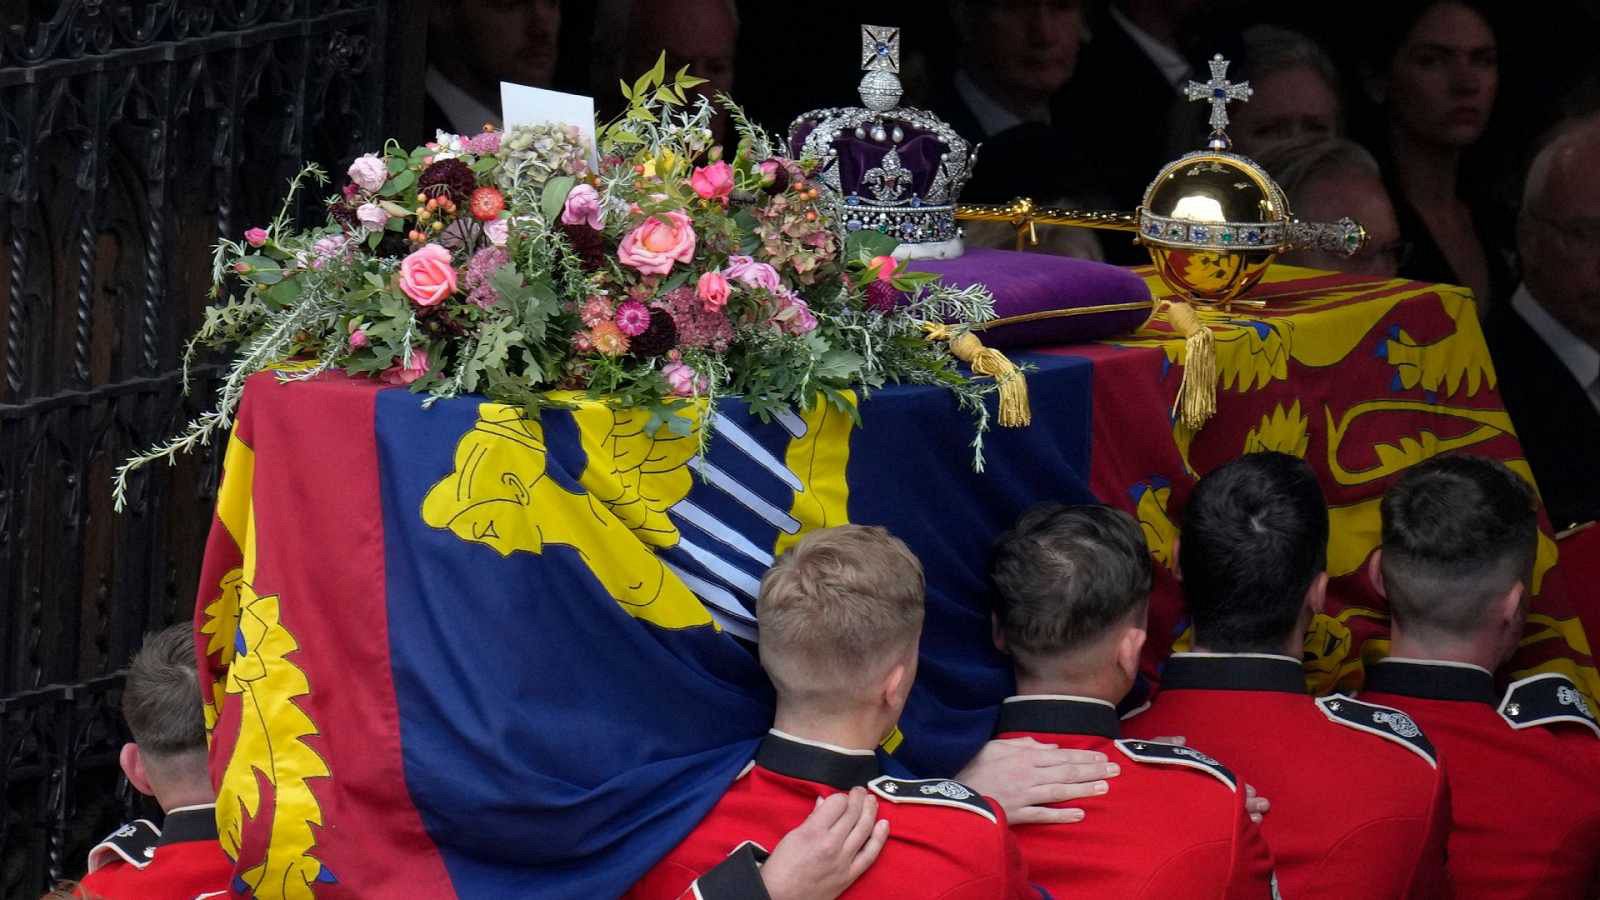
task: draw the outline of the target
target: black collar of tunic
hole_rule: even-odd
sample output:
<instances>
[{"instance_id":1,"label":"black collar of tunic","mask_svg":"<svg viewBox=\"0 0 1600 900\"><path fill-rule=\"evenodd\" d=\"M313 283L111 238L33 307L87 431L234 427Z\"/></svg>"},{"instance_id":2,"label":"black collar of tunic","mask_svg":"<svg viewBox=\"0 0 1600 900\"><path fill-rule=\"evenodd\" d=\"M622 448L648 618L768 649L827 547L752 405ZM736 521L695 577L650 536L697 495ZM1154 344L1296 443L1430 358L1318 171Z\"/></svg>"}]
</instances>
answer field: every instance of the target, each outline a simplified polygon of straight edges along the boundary
<instances>
[{"instance_id":1,"label":"black collar of tunic","mask_svg":"<svg viewBox=\"0 0 1600 900\"><path fill-rule=\"evenodd\" d=\"M1367 668L1364 686L1365 691L1387 693L1424 699L1455 701L1476 701L1492 705L1497 702L1493 676L1479 668L1419 661L1383 660Z\"/></svg>"},{"instance_id":2,"label":"black collar of tunic","mask_svg":"<svg viewBox=\"0 0 1600 900\"><path fill-rule=\"evenodd\" d=\"M755 764L778 774L825 784L846 791L854 787L863 786L882 773L876 754L858 754L845 752L820 744L769 732L762 740L754 760Z\"/></svg>"},{"instance_id":3,"label":"black collar of tunic","mask_svg":"<svg viewBox=\"0 0 1600 900\"><path fill-rule=\"evenodd\" d=\"M1304 696L1307 692L1304 670L1300 661L1287 657L1263 654L1175 654L1166 662L1161 681L1161 690L1189 689L1285 692Z\"/></svg>"},{"instance_id":4,"label":"black collar of tunic","mask_svg":"<svg viewBox=\"0 0 1600 900\"><path fill-rule=\"evenodd\" d=\"M1024 732L1069 735L1090 735L1113 739L1120 737L1119 718L1114 707L1087 699L1072 699L1061 697L1016 697L1008 699L1002 706L995 733Z\"/></svg>"},{"instance_id":5,"label":"black collar of tunic","mask_svg":"<svg viewBox=\"0 0 1600 900\"><path fill-rule=\"evenodd\" d=\"M209 840L213 841L218 840L219 834L215 817L215 806L207 806L199 808L178 810L167 814L163 823L161 833L156 845L158 847L176 843Z\"/></svg>"}]
</instances>

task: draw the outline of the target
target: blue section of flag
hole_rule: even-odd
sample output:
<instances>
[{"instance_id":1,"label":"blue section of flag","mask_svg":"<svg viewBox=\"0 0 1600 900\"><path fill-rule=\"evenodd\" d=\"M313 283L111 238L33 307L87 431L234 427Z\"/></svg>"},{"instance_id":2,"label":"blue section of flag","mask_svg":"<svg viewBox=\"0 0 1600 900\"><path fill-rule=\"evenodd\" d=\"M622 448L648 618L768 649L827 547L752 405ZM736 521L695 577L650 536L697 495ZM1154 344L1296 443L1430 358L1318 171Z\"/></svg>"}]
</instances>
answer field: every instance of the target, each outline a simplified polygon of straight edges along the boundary
<instances>
[{"instance_id":1,"label":"blue section of flag","mask_svg":"<svg viewBox=\"0 0 1600 900\"><path fill-rule=\"evenodd\" d=\"M1000 703L1014 688L1009 663L991 645L986 573L989 544L1026 509L1041 502L1094 503L1089 487L1092 364L1085 358L1040 354L1016 356L1016 361L1038 367L1027 375L1034 420L1028 428L993 428L986 437L986 467L982 476L972 476L969 422L948 393L938 388L898 389L889 403L881 394L862 406L863 425L854 433L848 474L851 522L882 525L906 542L922 561L929 589L917 682L900 723L906 741L895 754L913 770L935 776L953 776L991 734ZM950 423L943 429L928 428L930 420ZM903 441L905 434L919 434L918 442Z\"/></svg>"},{"instance_id":2,"label":"blue section of flag","mask_svg":"<svg viewBox=\"0 0 1600 900\"><path fill-rule=\"evenodd\" d=\"M454 468L457 441L478 422L476 400L445 401L426 411L407 391L384 391L377 399L376 427L384 517L389 641L408 791L461 897L601 897L618 895L691 831L744 766L771 720L771 689L750 647L708 626L669 631L627 615L570 547L547 543L540 553L499 551L426 524L420 510L430 488ZM862 424L852 430L848 473L850 521L882 525L906 541L924 562L929 589L919 678L900 726L906 740L885 768L895 774L953 775L989 736L999 701L1013 688L1009 666L990 644L984 570L989 544L1021 511L1039 501L1089 502L1091 363L1078 357L1028 356L1035 419L1031 428L990 430L985 475L971 474L971 419L942 388L894 386L861 403ZM659 554L672 567L725 593L731 613L755 616L754 590L795 498L784 460L794 423L759 422L737 401L721 402L708 461L721 476L697 479L671 515L681 543ZM540 421L547 450L544 476L576 494L586 459L572 414L546 409Z\"/></svg>"},{"instance_id":3,"label":"blue section of flag","mask_svg":"<svg viewBox=\"0 0 1600 900\"><path fill-rule=\"evenodd\" d=\"M751 653L727 635L704 627L670 632L638 621L621 611L571 548L547 544L540 555L499 552L426 525L419 512L428 489L451 468L454 446L476 421L476 402L441 403L426 411L410 393L388 390L378 396L376 424L384 514L389 639L408 789L461 897L591 898L618 895L693 828L752 755L755 741L771 723L770 690ZM583 463L570 413L546 410L547 474L572 490Z\"/></svg>"}]
</instances>

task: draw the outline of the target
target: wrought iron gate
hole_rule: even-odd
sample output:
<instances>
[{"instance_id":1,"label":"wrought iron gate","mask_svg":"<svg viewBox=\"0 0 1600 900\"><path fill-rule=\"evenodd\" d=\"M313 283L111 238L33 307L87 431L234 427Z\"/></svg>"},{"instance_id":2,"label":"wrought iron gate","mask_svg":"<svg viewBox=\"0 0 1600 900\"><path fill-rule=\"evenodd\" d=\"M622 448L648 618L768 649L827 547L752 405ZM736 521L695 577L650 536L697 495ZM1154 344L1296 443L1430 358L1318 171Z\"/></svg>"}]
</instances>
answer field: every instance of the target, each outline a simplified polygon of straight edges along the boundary
<instances>
[{"instance_id":1,"label":"wrought iron gate","mask_svg":"<svg viewBox=\"0 0 1600 900\"><path fill-rule=\"evenodd\" d=\"M185 338L199 322L209 275L209 247L218 233L235 234L266 219L287 179L305 158L339 167L405 117L386 114L417 94L390 81L384 59L419 47L421 0L3 0L0 8L0 425L0 897L37 897L53 879L78 875L86 847L140 803L119 777L115 756L124 734L117 706L121 668L145 631L190 615L217 476L217 449L137 475L125 513L112 514L109 481L120 460L169 433L209 401L215 369L204 369L189 398L181 394L178 371ZM420 59L404 76L420 84Z\"/></svg>"}]
</instances>

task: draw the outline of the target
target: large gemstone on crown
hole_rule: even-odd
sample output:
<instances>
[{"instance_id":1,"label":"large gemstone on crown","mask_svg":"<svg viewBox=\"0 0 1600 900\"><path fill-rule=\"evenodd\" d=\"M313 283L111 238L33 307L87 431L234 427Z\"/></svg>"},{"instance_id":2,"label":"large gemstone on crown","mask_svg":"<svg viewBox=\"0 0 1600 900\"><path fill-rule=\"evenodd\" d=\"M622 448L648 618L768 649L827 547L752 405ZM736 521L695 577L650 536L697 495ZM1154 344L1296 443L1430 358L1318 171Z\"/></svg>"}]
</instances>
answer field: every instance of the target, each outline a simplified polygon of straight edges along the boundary
<instances>
[{"instance_id":1,"label":"large gemstone on crown","mask_svg":"<svg viewBox=\"0 0 1600 900\"><path fill-rule=\"evenodd\" d=\"M1252 159L1225 152L1203 151L1186 155L1163 168L1147 190L1139 211L1140 241L1146 245L1159 274L1168 287L1185 297L1221 303L1235 299L1257 283L1281 249L1289 208L1281 190Z\"/></svg>"}]
</instances>

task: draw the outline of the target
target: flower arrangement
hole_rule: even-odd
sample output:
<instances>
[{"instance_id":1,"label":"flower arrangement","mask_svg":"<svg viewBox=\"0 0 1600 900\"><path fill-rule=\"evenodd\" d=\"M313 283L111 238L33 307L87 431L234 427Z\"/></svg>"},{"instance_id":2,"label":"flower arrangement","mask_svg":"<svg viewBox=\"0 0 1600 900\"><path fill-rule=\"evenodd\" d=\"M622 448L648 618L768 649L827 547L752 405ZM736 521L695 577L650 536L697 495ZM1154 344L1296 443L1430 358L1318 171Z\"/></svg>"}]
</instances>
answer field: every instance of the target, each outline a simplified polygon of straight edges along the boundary
<instances>
[{"instance_id":1,"label":"flower arrangement","mask_svg":"<svg viewBox=\"0 0 1600 900\"><path fill-rule=\"evenodd\" d=\"M945 336L993 317L992 300L982 287L949 288L893 259L894 240L866 230L842 240L810 175L813 162L784 157L777 141L721 95L741 139L732 155L712 142L713 103L685 93L701 81L682 70L668 78L663 61L624 90L629 108L598 132L594 157L576 127L554 124L521 125L471 136L446 135L410 151L393 142L354 161L321 226L297 230L288 221L295 195L310 183L327 184L325 172L309 165L294 180L277 219L215 246L211 307L185 358L185 371L200 345L234 352L214 410L193 421L177 438L127 462L117 474L119 505L130 470L191 449L230 425L248 375L270 368L298 380L337 368L441 399L474 392L537 412L553 389L580 389L614 404L650 410L650 427L689 433L688 406L736 394L758 415L826 400L855 415L843 391L869 391L891 382L944 385L975 418L974 464L981 469L986 396L995 383L965 375L944 345L927 340L929 326Z\"/></svg>"}]
</instances>

